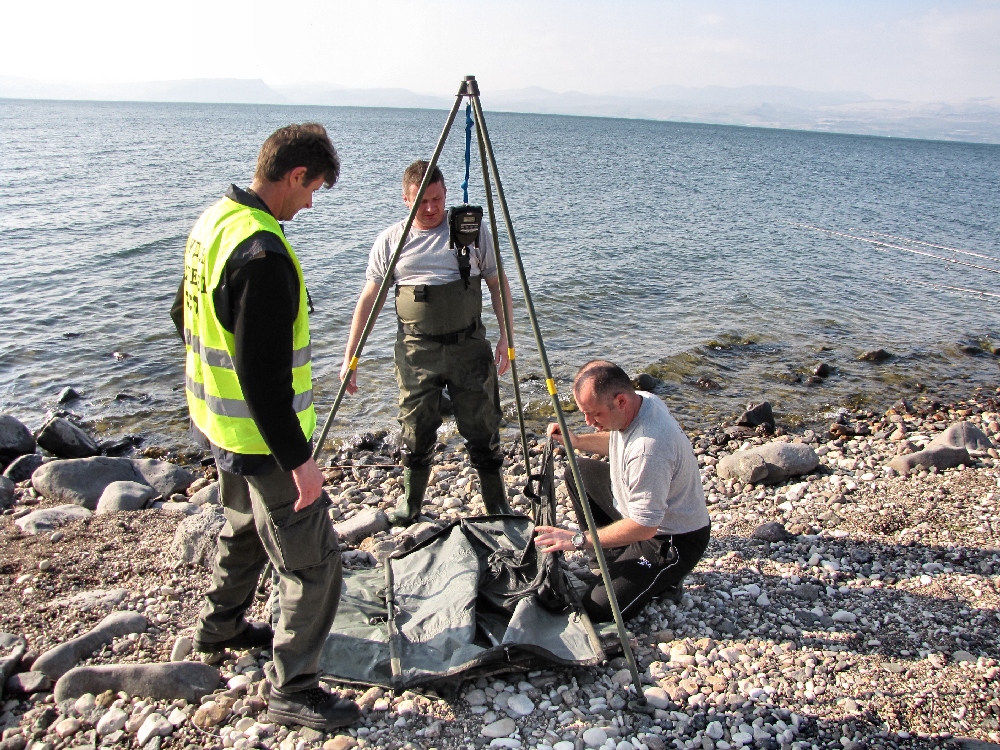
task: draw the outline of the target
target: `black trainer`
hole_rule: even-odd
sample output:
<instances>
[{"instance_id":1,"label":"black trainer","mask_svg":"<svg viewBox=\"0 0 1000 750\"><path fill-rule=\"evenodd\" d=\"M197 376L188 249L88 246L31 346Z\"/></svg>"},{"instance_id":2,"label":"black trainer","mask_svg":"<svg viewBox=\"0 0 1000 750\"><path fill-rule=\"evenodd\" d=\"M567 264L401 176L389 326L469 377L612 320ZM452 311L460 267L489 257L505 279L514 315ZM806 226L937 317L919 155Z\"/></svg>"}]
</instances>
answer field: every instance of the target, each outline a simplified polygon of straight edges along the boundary
<instances>
[{"instance_id":1,"label":"black trainer","mask_svg":"<svg viewBox=\"0 0 1000 750\"><path fill-rule=\"evenodd\" d=\"M675 604L679 605L682 600L684 591L683 580L673 586L666 589L659 594L657 598L669 601Z\"/></svg>"},{"instance_id":2,"label":"black trainer","mask_svg":"<svg viewBox=\"0 0 1000 750\"><path fill-rule=\"evenodd\" d=\"M327 692L319 687L287 694L283 693L272 687L270 691L267 715L267 720L282 725L296 724L322 731L330 731L353 724L360 718L361 712L359 707L355 702Z\"/></svg>"},{"instance_id":3,"label":"black trainer","mask_svg":"<svg viewBox=\"0 0 1000 750\"><path fill-rule=\"evenodd\" d=\"M273 640L273 630L267 623L259 622L248 622L247 627L240 633L228 639L217 642L205 642L195 639L193 645L196 651L206 653L217 653L227 650L244 650L257 647L264 648L270 648Z\"/></svg>"}]
</instances>

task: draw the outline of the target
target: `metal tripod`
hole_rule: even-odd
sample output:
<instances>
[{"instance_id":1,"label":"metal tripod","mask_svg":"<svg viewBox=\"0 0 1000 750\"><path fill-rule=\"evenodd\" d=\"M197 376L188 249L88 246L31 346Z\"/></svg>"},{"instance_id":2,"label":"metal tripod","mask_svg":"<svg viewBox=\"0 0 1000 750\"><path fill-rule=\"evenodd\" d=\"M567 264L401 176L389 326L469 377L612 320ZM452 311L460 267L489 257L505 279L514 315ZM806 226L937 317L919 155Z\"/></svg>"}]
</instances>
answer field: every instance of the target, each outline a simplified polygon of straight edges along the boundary
<instances>
[{"instance_id":1,"label":"metal tripod","mask_svg":"<svg viewBox=\"0 0 1000 750\"><path fill-rule=\"evenodd\" d=\"M374 326L393 279L394 271L421 202L462 102L468 98L472 104L495 255L499 273L504 325L507 337L513 385L526 472L530 473L530 460L517 367L510 310L511 304L505 284L491 183L495 188L521 286L530 323L541 362L547 388L563 438L572 475L579 492L586 523L610 603L624 655L632 677L637 701L644 703L641 680L612 583L606 559L598 540L597 527L590 507L555 382L552 374L496 162L481 105L478 85L474 76L467 76L462 82L413 203L370 314L349 364L349 371L342 381L333 406L317 441L313 457L318 459L346 391L346 387L358 365L359 357Z\"/></svg>"}]
</instances>

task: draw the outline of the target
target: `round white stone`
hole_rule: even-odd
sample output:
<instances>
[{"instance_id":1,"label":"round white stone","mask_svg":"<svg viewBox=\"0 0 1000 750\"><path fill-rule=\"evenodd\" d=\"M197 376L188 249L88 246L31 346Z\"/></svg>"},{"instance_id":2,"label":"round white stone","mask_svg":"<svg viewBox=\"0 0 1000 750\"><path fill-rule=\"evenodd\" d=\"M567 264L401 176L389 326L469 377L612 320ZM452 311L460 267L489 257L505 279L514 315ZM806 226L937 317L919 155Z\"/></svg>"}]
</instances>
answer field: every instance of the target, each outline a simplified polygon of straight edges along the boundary
<instances>
[{"instance_id":1,"label":"round white stone","mask_svg":"<svg viewBox=\"0 0 1000 750\"><path fill-rule=\"evenodd\" d=\"M486 696L484 691L480 689L474 689L465 694L465 700L469 706L478 706L485 705L486 701Z\"/></svg>"},{"instance_id":2,"label":"round white stone","mask_svg":"<svg viewBox=\"0 0 1000 750\"><path fill-rule=\"evenodd\" d=\"M534 704L526 695L518 693L510 696L506 707L508 711L519 716L526 716L530 714L534 711Z\"/></svg>"},{"instance_id":3,"label":"round white stone","mask_svg":"<svg viewBox=\"0 0 1000 750\"><path fill-rule=\"evenodd\" d=\"M591 727L583 732L582 739L587 747L598 748L604 745L608 738L604 729L597 727Z\"/></svg>"}]
</instances>

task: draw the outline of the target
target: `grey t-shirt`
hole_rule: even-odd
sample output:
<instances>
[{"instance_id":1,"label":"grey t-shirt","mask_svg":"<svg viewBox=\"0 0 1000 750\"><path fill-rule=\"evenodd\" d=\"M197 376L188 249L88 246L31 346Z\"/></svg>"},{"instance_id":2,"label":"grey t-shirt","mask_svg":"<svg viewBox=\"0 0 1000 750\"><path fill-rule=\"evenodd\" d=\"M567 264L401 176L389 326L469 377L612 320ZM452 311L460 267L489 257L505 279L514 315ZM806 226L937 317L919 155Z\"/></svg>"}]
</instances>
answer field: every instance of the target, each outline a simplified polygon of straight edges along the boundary
<instances>
[{"instance_id":1,"label":"grey t-shirt","mask_svg":"<svg viewBox=\"0 0 1000 750\"><path fill-rule=\"evenodd\" d=\"M658 527L661 534L681 534L701 529L710 523L697 462L689 440L662 401L651 393L637 392L643 399L643 403L631 424L623 431L611 431L609 458L612 486L616 509L624 516L646 527Z\"/></svg>"},{"instance_id":2,"label":"grey t-shirt","mask_svg":"<svg viewBox=\"0 0 1000 750\"><path fill-rule=\"evenodd\" d=\"M427 230L411 229L394 271L393 281L398 284L407 285L427 284L440 285L461 279L455 251L449 247L449 227L446 219L437 227ZM366 275L367 280L380 284L384 278L392 255L400 239L405 221L401 221L385 229L377 238L371 250ZM479 234L479 247L470 248L471 275L482 275L484 280L490 280L498 276L491 237L484 222Z\"/></svg>"}]
</instances>

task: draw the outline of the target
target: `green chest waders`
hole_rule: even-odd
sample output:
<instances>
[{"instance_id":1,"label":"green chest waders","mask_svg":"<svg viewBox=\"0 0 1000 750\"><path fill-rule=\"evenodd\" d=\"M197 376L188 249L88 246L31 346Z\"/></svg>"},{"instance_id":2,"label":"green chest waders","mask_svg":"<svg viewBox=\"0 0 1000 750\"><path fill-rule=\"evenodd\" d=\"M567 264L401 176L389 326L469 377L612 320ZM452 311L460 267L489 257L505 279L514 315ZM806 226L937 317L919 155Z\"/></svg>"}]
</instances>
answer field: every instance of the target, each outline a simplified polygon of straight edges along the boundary
<instances>
[{"instance_id":1,"label":"green chest waders","mask_svg":"<svg viewBox=\"0 0 1000 750\"><path fill-rule=\"evenodd\" d=\"M398 322L399 339L411 357L439 349L444 345L449 351L449 358L456 361L456 366L461 367L464 347L454 346L474 337L482 339L482 277L477 275L440 285L400 285L396 287L395 303ZM396 525L408 525L419 514L430 473L430 467L426 465L411 465L404 469L404 494L395 510L390 513L390 521ZM491 514L510 514L505 487L500 469L481 469L477 467L487 512ZM405 379L400 380L401 400L409 395Z\"/></svg>"}]
</instances>

